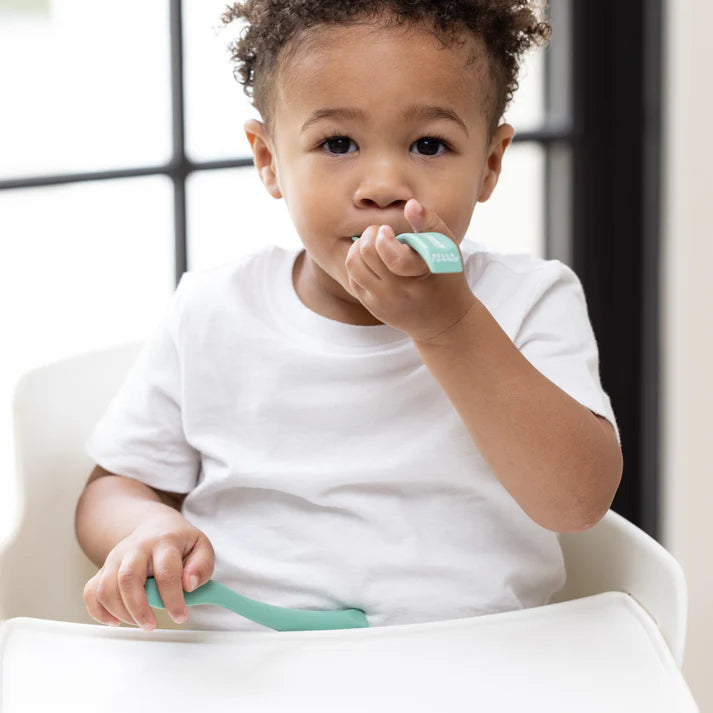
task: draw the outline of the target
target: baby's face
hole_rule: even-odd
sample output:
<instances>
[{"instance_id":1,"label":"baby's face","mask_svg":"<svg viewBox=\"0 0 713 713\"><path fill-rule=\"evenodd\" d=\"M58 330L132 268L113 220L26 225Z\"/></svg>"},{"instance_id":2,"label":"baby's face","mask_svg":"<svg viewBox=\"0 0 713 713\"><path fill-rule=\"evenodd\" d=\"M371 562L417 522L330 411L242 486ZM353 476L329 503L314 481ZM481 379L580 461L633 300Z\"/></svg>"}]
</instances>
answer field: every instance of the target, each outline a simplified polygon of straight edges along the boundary
<instances>
[{"instance_id":1,"label":"baby's face","mask_svg":"<svg viewBox=\"0 0 713 713\"><path fill-rule=\"evenodd\" d=\"M281 70L274 101L274 136L270 139L274 179L269 191L276 197L283 197L310 259L343 288L348 284L344 262L353 237L372 224L390 224L396 234L413 231L404 216L404 206L411 197L438 213L460 243L468 227L475 203L488 197L493 186L486 179L492 144L488 138L486 78L481 60L466 68L466 60L473 45L446 49L428 32L359 25L326 28L320 31L317 40L300 48Z\"/></svg>"}]
</instances>

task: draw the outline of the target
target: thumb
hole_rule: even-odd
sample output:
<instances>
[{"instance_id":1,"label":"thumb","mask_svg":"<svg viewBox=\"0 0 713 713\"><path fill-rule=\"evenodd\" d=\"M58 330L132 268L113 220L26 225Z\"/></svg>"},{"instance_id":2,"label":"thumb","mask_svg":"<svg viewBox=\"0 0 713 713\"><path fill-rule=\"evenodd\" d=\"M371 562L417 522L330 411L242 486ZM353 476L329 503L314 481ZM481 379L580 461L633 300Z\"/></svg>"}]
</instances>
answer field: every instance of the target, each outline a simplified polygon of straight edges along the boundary
<instances>
[{"instance_id":1,"label":"thumb","mask_svg":"<svg viewBox=\"0 0 713 713\"><path fill-rule=\"evenodd\" d=\"M184 563L182 578L182 586L185 591L192 591L206 583L213 574L215 563L215 557L213 548L206 536L201 534L198 538L193 548Z\"/></svg>"},{"instance_id":2,"label":"thumb","mask_svg":"<svg viewBox=\"0 0 713 713\"><path fill-rule=\"evenodd\" d=\"M424 206L416 199L410 199L406 204L404 208L404 216L411 226L414 232L437 232L445 235L455 242L454 235L448 227L435 211L429 209Z\"/></svg>"}]
</instances>

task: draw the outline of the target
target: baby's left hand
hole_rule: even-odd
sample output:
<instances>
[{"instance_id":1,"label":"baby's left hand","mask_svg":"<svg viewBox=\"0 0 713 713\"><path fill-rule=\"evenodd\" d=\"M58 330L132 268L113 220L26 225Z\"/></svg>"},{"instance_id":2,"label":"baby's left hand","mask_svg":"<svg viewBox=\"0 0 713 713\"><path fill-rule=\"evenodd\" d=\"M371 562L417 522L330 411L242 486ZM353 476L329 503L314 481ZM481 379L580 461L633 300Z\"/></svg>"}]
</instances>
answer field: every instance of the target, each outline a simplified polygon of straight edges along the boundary
<instances>
[{"instance_id":1,"label":"baby's left hand","mask_svg":"<svg viewBox=\"0 0 713 713\"><path fill-rule=\"evenodd\" d=\"M432 274L421 256L410 247L396 239L394 231L390 226L371 225L350 248L345 262L350 291L377 319L408 334L416 342L427 342L436 338L462 319L476 301L463 272ZM414 232L440 232L455 241L450 230L436 213L423 207L414 199L410 199L404 208L404 215Z\"/></svg>"}]
</instances>

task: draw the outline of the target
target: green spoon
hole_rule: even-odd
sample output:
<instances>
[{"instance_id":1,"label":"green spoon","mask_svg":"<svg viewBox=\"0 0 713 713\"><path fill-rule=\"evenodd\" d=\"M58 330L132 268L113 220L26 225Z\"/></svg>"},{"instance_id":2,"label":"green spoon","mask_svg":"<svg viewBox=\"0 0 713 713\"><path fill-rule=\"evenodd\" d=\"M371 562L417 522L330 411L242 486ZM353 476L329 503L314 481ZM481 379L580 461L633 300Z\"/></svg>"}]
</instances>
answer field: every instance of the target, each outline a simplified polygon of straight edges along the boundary
<instances>
[{"instance_id":1,"label":"green spoon","mask_svg":"<svg viewBox=\"0 0 713 713\"><path fill-rule=\"evenodd\" d=\"M221 606L264 626L280 631L331 630L335 629L364 628L370 626L363 611L356 609L330 611L290 609L267 604L250 599L239 594L217 582L210 580L192 592L184 592L184 598L187 606L206 604ZM154 578L148 577L145 586L148 602L151 607L165 609Z\"/></svg>"},{"instance_id":2,"label":"green spoon","mask_svg":"<svg viewBox=\"0 0 713 713\"><path fill-rule=\"evenodd\" d=\"M455 273L464 271L459 249L455 242L443 234L435 232L424 232L422 233L403 233L396 236L397 240L408 245L418 253L425 261L431 273ZM361 236L353 236L351 240L356 241Z\"/></svg>"}]
</instances>

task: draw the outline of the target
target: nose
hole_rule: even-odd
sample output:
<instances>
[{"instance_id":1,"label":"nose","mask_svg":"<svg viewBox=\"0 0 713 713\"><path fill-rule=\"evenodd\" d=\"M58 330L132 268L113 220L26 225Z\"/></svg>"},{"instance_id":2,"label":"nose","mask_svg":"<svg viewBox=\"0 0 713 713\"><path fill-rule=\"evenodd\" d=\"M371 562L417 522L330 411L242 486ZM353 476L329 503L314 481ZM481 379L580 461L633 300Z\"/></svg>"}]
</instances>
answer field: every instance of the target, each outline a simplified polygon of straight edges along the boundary
<instances>
[{"instance_id":1,"label":"nose","mask_svg":"<svg viewBox=\"0 0 713 713\"><path fill-rule=\"evenodd\" d=\"M372 208L377 207L382 209L389 208L396 208L403 209L407 201L414 195L407 177L407 169L398 160L382 156L375 160L371 161L364 165L354 196L354 202L360 207Z\"/></svg>"}]
</instances>

